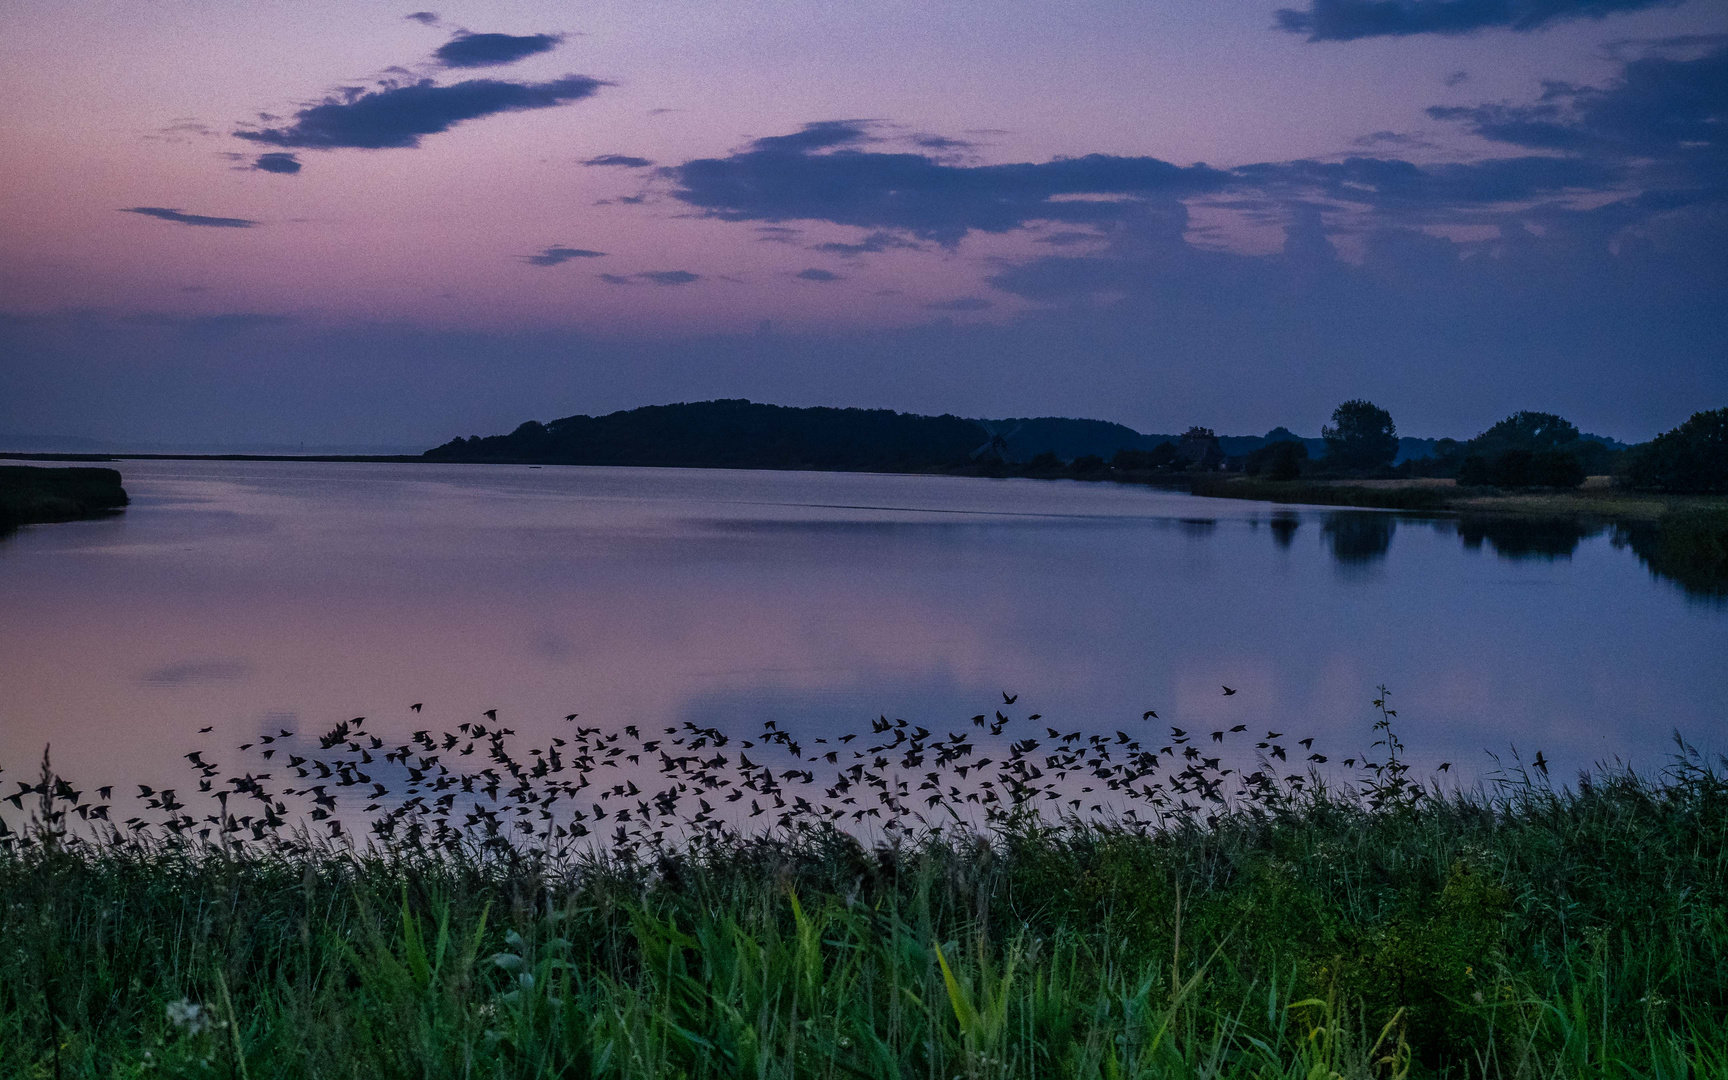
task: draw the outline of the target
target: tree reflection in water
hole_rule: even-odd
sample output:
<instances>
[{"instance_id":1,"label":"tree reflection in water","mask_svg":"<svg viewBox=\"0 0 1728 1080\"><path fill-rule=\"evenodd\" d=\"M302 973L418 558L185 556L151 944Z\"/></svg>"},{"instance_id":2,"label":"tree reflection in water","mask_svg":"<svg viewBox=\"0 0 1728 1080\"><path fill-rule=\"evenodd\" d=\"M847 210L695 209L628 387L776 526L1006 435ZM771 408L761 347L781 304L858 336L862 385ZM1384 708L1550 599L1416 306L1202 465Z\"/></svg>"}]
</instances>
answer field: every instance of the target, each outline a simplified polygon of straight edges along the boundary
<instances>
[{"instance_id":1,"label":"tree reflection in water","mask_svg":"<svg viewBox=\"0 0 1728 1080\"><path fill-rule=\"evenodd\" d=\"M1346 566L1365 566L1385 557L1390 547L1398 519L1392 514L1368 512L1340 512L1327 515L1323 528L1323 534L1336 561Z\"/></svg>"}]
</instances>

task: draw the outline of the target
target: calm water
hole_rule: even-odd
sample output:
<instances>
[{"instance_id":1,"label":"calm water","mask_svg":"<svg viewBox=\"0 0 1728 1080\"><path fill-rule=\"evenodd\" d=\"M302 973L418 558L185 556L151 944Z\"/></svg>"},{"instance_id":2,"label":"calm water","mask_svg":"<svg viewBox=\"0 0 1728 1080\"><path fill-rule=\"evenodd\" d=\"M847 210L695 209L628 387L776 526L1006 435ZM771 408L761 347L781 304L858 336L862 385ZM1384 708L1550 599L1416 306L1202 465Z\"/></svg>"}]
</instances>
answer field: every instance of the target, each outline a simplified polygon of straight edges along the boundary
<instances>
[{"instance_id":1,"label":"calm water","mask_svg":"<svg viewBox=\"0 0 1728 1080\"><path fill-rule=\"evenodd\" d=\"M1570 767L1615 756L1660 765L1675 730L1707 750L1728 750L1728 606L1689 598L1600 531L1479 526L1374 513L1278 507L1099 484L810 473L296 463L123 462L132 508L118 519L25 529L0 544L0 763L16 776L52 741L56 763L84 781L178 775L179 755L213 737L226 747L279 726L310 731L361 714L381 733L454 725L492 707L521 731L550 730L568 712L607 726L691 720L744 730L772 717L806 730L856 725L885 712L939 729L1001 704L1004 689L1057 725L1143 730L1141 712L1200 731L1241 722L1314 737L1339 755L1367 743L1374 686L1389 684L1413 758L1481 776L1513 745Z\"/></svg>"}]
</instances>

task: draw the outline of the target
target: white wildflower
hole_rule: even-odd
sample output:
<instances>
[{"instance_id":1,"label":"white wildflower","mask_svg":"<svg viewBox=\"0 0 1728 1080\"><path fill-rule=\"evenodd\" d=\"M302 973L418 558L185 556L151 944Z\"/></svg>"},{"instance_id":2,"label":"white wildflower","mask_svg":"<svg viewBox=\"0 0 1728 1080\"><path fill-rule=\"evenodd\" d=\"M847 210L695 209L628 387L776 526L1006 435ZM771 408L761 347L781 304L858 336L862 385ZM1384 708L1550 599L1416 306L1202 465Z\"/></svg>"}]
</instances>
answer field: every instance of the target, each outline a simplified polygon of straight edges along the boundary
<instances>
[{"instance_id":1,"label":"white wildflower","mask_svg":"<svg viewBox=\"0 0 1728 1080\"><path fill-rule=\"evenodd\" d=\"M201 1033L210 1026L210 1016L200 1005L183 998L178 1001L170 1003L166 1006L166 1014L169 1021L189 1035L195 1036Z\"/></svg>"}]
</instances>

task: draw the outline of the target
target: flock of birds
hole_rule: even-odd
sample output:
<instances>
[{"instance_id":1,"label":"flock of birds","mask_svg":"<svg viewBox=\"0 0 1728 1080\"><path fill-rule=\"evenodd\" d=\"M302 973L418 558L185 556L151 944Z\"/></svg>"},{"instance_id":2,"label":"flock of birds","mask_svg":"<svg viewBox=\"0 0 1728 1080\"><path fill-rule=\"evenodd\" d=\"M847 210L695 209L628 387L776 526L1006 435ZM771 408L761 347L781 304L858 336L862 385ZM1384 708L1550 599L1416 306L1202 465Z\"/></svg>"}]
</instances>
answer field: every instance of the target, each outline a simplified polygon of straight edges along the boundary
<instances>
[{"instance_id":1,"label":"flock of birds","mask_svg":"<svg viewBox=\"0 0 1728 1080\"><path fill-rule=\"evenodd\" d=\"M1017 722L998 708L944 732L882 715L863 730L806 739L769 720L749 739L690 722L645 733L637 724L613 731L581 724L575 712L564 717L561 733L527 749L493 709L448 731L418 730L392 745L356 716L310 741L283 727L238 746L253 767L230 771L199 750L184 755L197 776L197 794L139 784L139 813L116 820L111 786L96 789L93 798L44 766L41 778L5 798L15 807L34 797L37 821L68 836L69 814L112 836L165 833L224 843L267 842L295 849L328 839L351 841L357 824L382 842L454 850L476 841L484 848L607 844L620 855L751 830L835 827L891 836L1002 824L1027 817L1149 826L1174 819L1207 821L1228 805L1275 805L1307 789L1329 757L1313 750L1313 738L1289 739L1274 729L1252 742L1254 768L1230 766L1225 743L1252 739L1245 723L1203 734L1169 726L1167 736L1151 734L1156 711L1144 712L1138 733L1060 731L1032 712L1020 738L1008 731ZM1371 801L1414 792L1382 692L1375 757L1345 758ZM30 842L0 818L0 842ZM1018 696L1003 693L1003 708L1015 706Z\"/></svg>"}]
</instances>

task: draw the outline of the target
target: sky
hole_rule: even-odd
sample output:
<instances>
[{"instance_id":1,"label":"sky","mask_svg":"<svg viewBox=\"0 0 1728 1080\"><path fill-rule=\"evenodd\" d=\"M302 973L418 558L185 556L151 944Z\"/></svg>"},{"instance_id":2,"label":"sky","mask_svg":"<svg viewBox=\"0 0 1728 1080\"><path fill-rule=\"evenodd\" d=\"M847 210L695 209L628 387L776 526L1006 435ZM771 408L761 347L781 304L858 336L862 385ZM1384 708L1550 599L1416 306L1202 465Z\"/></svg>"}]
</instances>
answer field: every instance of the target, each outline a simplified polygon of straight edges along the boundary
<instances>
[{"instance_id":1,"label":"sky","mask_svg":"<svg viewBox=\"0 0 1728 1080\"><path fill-rule=\"evenodd\" d=\"M423 446L567 415L716 397L977 416L1073 415L1165 432L1201 423L1229 433L1316 432L1340 400L1366 396L1391 411L1403 435L1467 437L1523 407L1559 412L1589 431L1639 441L1728 400L1728 2L1703 0L1077 0L1068 3L736 0L441 5L436 10L331 0L236 4L10 0L0 23L0 442L74 436L121 444Z\"/></svg>"}]
</instances>

